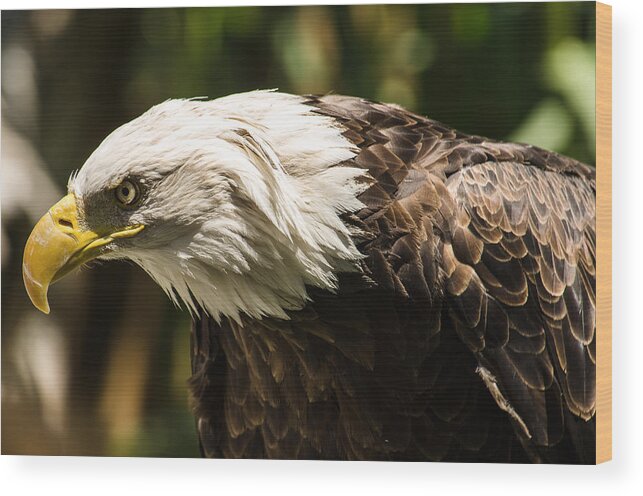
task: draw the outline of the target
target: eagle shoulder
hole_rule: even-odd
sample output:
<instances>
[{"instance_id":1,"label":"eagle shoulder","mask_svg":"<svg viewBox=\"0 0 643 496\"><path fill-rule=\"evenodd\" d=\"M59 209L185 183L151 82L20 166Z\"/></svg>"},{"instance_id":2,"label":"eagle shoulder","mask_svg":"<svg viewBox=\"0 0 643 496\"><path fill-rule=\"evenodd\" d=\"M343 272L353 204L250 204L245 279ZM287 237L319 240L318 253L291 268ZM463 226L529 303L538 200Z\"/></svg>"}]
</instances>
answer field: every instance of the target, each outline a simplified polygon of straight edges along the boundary
<instances>
[{"instance_id":1,"label":"eagle shoulder","mask_svg":"<svg viewBox=\"0 0 643 496\"><path fill-rule=\"evenodd\" d=\"M359 246L368 256L366 264L369 275L383 285L410 299L444 300L443 327L453 326L460 339L476 357L484 382L501 409L511 408L516 429L527 443L538 449L559 444L571 429L574 447L585 455L591 453L595 407L595 170L573 159L533 146L500 142L461 133L442 124L393 106L348 97L326 96L314 103L324 112L334 116L348 129L345 134L362 149L354 162L367 169L377 181L359 197L366 207L357 215L372 235Z\"/></svg>"}]
</instances>

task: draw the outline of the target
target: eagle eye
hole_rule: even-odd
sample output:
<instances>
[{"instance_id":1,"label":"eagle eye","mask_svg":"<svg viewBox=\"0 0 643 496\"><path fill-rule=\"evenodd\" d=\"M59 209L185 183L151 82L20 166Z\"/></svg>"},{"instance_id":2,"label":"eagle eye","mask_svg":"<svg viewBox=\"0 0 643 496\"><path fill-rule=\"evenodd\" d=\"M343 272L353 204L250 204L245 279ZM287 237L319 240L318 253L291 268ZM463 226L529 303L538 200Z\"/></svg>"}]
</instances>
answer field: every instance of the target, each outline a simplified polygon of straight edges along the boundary
<instances>
[{"instance_id":1,"label":"eagle eye","mask_svg":"<svg viewBox=\"0 0 643 496\"><path fill-rule=\"evenodd\" d=\"M140 187L135 183L130 180L126 179L119 184L115 189L115 195L118 202L123 206L130 207L135 205L139 201L140 197Z\"/></svg>"}]
</instances>

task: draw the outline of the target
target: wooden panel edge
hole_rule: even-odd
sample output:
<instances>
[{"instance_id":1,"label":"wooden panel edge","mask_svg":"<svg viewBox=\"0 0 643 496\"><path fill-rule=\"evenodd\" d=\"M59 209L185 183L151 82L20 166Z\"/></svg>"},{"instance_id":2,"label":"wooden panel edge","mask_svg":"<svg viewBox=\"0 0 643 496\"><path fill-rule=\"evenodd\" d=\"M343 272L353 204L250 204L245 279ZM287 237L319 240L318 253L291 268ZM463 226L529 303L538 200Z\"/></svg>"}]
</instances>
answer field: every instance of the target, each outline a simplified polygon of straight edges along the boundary
<instances>
[{"instance_id":1,"label":"wooden panel edge","mask_svg":"<svg viewBox=\"0 0 643 496\"><path fill-rule=\"evenodd\" d=\"M612 148L612 6L596 2L596 181L597 195L596 199L597 259L596 297L597 311L597 322L596 429L596 463L601 463L612 459L612 273Z\"/></svg>"}]
</instances>

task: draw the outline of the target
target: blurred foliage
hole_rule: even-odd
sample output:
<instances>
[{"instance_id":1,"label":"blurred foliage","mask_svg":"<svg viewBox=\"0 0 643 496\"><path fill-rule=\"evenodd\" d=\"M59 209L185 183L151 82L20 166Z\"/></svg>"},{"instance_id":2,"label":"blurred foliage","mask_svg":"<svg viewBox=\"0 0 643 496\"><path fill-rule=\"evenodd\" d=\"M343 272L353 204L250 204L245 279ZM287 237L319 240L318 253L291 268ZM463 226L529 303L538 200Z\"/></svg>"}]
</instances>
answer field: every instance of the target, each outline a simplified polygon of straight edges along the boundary
<instances>
[{"instance_id":1,"label":"blurred foliage","mask_svg":"<svg viewBox=\"0 0 643 496\"><path fill-rule=\"evenodd\" d=\"M198 450L187 398L186 380L189 376L189 316L171 306L159 289L138 269L118 263L97 267L61 282L51 290L52 315L46 318L33 311L23 290L20 272L22 247L44 201L64 191L67 178L111 130L167 98L217 96L260 88L274 88L293 93L343 93L396 103L470 133L539 144L594 165L594 124L595 18L594 3L565 3L386 5L48 11L6 11L2 13L2 111L3 117L2 196L2 411L3 453L78 454L137 456L198 456Z\"/></svg>"}]
</instances>

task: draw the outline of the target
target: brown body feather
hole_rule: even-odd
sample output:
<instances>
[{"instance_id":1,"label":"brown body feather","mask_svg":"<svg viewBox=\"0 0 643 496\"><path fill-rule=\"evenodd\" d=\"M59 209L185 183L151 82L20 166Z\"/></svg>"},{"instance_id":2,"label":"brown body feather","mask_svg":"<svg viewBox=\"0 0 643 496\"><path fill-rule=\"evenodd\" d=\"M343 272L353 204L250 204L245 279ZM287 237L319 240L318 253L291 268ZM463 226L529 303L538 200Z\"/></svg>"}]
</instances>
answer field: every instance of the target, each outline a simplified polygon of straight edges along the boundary
<instances>
[{"instance_id":1,"label":"brown body feather","mask_svg":"<svg viewBox=\"0 0 643 496\"><path fill-rule=\"evenodd\" d=\"M205 456L335 459L593 463L595 456L595 181L592 169L569 158L534 147L464 135L441 124L396 107L349 97L310 97L308 103L323 114L334 117L361 151L349 164L367 169L375 181L360 197L366 208L343 219L360 230L355 244L364 255L363 274L341 274L338 294L310 288L311 304L290 314L291 319L245 320L243 327L225 319L220 326L202 313L193 328L192 390L202 450Z\"/></svg>"}]
</instances>

